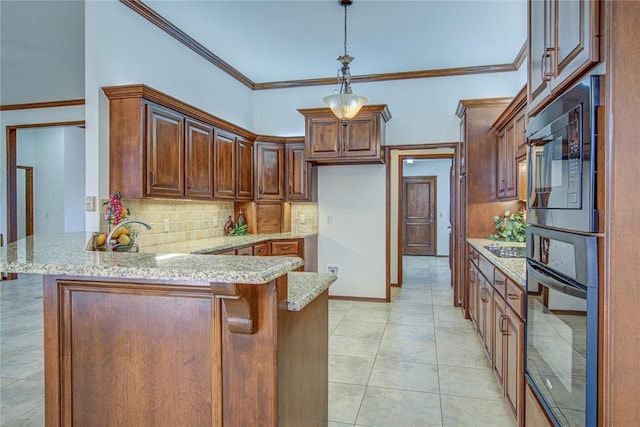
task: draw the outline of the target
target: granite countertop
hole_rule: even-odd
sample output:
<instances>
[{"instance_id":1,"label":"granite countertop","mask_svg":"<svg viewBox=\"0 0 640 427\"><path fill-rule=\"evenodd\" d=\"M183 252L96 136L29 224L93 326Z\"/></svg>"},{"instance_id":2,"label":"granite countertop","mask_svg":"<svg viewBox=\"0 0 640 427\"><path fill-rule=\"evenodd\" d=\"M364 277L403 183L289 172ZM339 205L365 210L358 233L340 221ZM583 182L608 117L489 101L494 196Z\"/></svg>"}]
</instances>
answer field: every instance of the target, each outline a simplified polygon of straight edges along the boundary
<instances>
[{"instance_id":1,"label":"granite countertop","mask_svg":"<svg viewBox=\"0 0 640 427\"><path fill-rule=\"evenodd\" d=\"M496 256L485 248L486 245L498 243L504 246L512 246L525 247L526 243L498 241L481 238L467 238L467 242L480 252L482 255L495 265L514 281L524 287L526 283L526 258L505 258Z\"/></svg>"},{"instance_id":2,"label":"granite countertop","mask_svg":"<svg viewBox=\"0 0 640 427\"><path fill-rule=\"evenodd\" d=\"M288 273L288 286L287 309L291 311L300 311L338 279L334 274L291 271L304 265L304 261L297 257L259 257L216 255L201 255L206 252L245 245L276 238L302 238L310 235L286 234L214 238L154 247L159 251L142 253L89 251L84 250L92 235L89 231L48 236L30 236L0 249L0 271L17 273L135 279L241 283L262 284Z\"/></svg>"},{"instance_id":3,"label":"granite countertop","mask_svg":"<svg viewBox=\"0 0 640 427\"><path fill-rule=\"evenodd\" d=\"M304 261L297 257L257 257L192 254L180 251L147 253L86 251L85 246L93 234L89 232L77 232L49 236L39 235L27 237L0 249L0 271L49 275L67 275L137 279L238 283L257 284L266 283L286 273L304 265Z\"/></svg>"},{"instance_id":4,"label":"granite countertop","mask_svg":"<svg viewBox=\"0 0 640 427\"><path fill-rule=\"evenodd\" d=\"M317 235L317 233L281 233L277 234L252 234L241 236L224 236L193 240L175 243L141 247L139 252L150 253L158 253L158 252L203 254L218 251L228 250L261 242L274 239L293 239L309 237Z\"/></svg>"},{"instance_id":5,"label":"granite countertop","mask_svg":"<svg viewBox=\"0 0 640 427\"><path fill-rule=\"evenodd\" d=\"M308 304L328 288L331 284L337 280L337 276L333 274L308 272L290 272L288 275L288 296L287 307L289 311L300 311Z\"/></svg>"}]
</instances>

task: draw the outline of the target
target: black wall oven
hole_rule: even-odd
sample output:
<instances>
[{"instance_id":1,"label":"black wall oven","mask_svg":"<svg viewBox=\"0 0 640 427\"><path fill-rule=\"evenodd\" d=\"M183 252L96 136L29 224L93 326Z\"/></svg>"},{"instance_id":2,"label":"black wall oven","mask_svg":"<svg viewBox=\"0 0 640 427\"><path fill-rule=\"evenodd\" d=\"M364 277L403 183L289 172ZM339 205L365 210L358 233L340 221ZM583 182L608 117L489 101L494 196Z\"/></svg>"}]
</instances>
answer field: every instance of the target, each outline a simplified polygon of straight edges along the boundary
<instances>
[{"instance_id":1,"label":"black wall oven","mask_svg":"<svg viewBox=\"0 0 640 427\"><path fill-rule=\"evenodd\" d=\"M597 237L530 226L527 233L527 289L539 289L538 293L529 293L527 297L527 313L525 339L526 345L525 372L530 384L556 426L580 426L595 427L597 423L597 371L598 349L598 278Z\"/></svg>"},{"instance_id":2,"label":"black wall oven","mask_svg":"<svg viewBox=\"0 0 640 427\"><path fill-rule=\"evenodd\" d=\"M598 211L596 207L596 145L597 125L596 114L600 96L599 92L600 76L593 75L587 78L568 90L540 113L531 121L527 129L529 149L529 173L527 207L527 220L532 224L589 233L598 231Z\"/></svg>"}]
</instances>

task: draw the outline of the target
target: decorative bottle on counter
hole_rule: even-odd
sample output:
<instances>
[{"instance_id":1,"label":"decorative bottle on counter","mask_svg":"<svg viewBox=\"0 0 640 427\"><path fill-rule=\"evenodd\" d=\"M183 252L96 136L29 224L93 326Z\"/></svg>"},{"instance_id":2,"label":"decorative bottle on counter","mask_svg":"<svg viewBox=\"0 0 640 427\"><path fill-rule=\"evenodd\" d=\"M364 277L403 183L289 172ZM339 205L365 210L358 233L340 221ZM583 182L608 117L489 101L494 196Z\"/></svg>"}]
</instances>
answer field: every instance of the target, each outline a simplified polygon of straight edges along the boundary
<instances>
[{"instance_id":1,"label":"decorative bottle on counter","mask_svg":"<svg viewBox=\"0 0 640 427\"><path fill-rule=\"evenodd\" d=\"M231 215L228 216L228 221L225 223L224 227L224 231L226 235L228 235L234 230L235 226L235 225L232 219Z\"/></svg>"},{"instance_id":2,"label":"decorative bottle on counter","mask_svg":"<svg viewBox=\"0 0 640 427\"><path fill-rule=\"evenodd\" d=\"M246 224L246 220L242 208L240 208L236 223L241 226Z\"/></svg>"}]
</instances>

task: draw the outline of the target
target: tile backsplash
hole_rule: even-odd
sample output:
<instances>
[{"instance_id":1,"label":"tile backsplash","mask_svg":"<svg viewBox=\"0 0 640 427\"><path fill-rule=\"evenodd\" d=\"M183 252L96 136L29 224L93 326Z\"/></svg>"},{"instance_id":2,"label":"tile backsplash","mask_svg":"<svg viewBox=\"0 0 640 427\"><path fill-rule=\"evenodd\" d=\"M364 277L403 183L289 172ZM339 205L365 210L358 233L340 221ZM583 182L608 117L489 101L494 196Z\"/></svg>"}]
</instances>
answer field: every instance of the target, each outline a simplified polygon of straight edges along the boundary
<instances>
[{"instance_id":1,"label":"tile backsplash","mask_svg":"<svg viewBox=\"0 0 640 427\"><path fill-rule=\"evenodd\" d=\"M139 219L149 223L152 228L148 231L142 226L132 226L139 233L136 239L138 244L142 246L151 246L220 236L224 236L224 225L230 216L234 215L234 202L214 202L183 200L142 199L122 199L123 206L129 209L131 214L127 219ZM318 203L291 203L291 233L314 233L318 231ZM168 232L164 231L165 219L169 222ZM101 227L102 231L106 231L106 224L103 220ZM302 216L305 223L299 223Z\"/></svg>"}]
</instances>

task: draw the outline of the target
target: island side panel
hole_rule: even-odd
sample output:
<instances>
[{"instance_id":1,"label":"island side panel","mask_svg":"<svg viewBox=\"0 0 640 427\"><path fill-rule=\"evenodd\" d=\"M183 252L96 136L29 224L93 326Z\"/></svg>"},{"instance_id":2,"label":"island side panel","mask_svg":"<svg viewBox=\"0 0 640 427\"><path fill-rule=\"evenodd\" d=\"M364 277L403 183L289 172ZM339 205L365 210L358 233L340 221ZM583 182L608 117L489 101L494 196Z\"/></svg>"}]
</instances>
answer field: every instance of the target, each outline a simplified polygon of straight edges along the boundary
<instances>
[{"instance_id":1,"label":"island side panel","mask_svg":"<svg viewBox=\"0 0 640 427\"><path fill-rule=\"evenodd\" d=\"M278 427L321 426L326 427L328 420L328 290L326 290L300 311L290 311L280 308L278 323Z\"/></svg>"},{"instance_id":2,"label":"island side panel","mask_svg":"<svg viewBox=\"0 0 640 427\"><path fill-rule=\"evenodd\" d=\"M82 278L75 280L45 276L45 390L47 426L96 425L222 425L219 416L220 390L215 389L219 383L220 347L215 345L217 317L215 301L208 288L162 284L95 281Z\"/></svg>"},{"instance_id":3,"label":"island side panel","mask_svg":"<svg viewBox=\"0 0 640 427\"><path fill-rule=\"evenodd\" d=\"M277 425L277 320L279 304L286 306L287 290L287 276L285 275L263 285L253 285L235 284L239 294L251 294L242 288L251 288L253 302L257 303L258 329L253 334L232 332L225 304L221 304L221 318L223 413L223 427L260 427Z\"/></svg>"}]
</instances>

